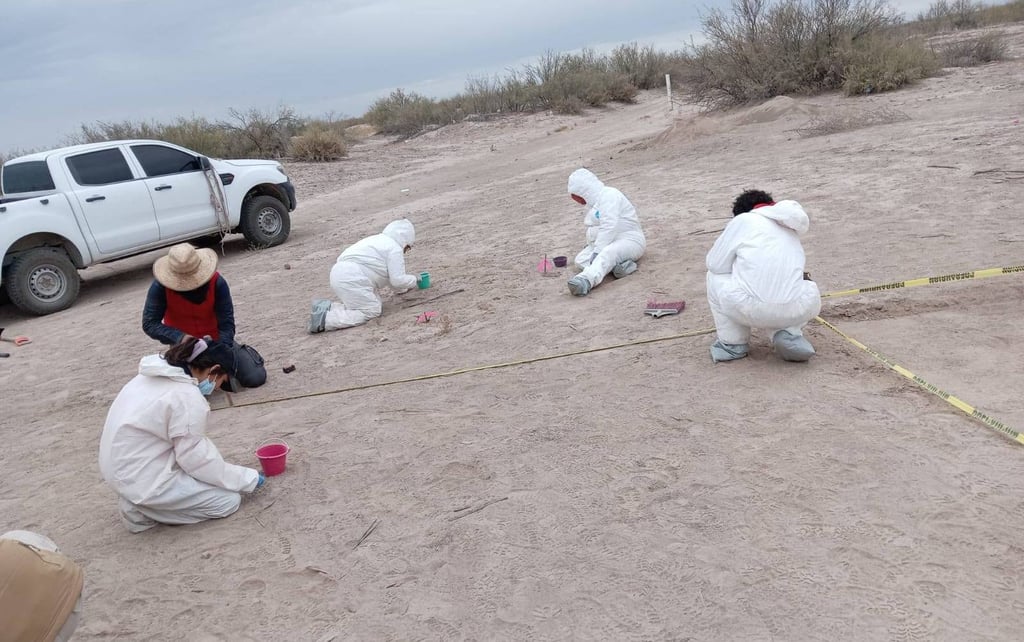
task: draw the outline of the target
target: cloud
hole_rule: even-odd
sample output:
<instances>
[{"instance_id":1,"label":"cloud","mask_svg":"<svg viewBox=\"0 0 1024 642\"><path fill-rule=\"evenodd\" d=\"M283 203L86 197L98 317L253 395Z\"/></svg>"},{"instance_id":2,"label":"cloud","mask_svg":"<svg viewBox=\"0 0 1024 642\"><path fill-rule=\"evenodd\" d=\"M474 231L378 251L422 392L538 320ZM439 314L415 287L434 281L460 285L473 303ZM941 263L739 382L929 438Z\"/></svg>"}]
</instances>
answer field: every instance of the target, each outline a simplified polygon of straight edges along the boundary
<instances>
[{"instance_id":1,"label":"cloud","mask_svg":"<svg viewBox=\"0 0 1024 642\"><path fill-rule=\"evenodd\" d=\"M83 122L102 120L165 120L180 115L224 116L228 108L266 108L285 103L309 114L336 111L359 115L374 99L399 86L437 95L461 90L468 75L491 75L551 50L564 51L634 40L682 45L687 34L697 32L699 8L677 0L311 0L295 4L278 0L140 2L128 0L23 0L5 7L0 53L0 85L5 90L0 105L0 149L53 145ZM727 6L727 0L707 0L709 5ZM914 0L903 4L928 5Z\"/></svg>"}]
</instances>

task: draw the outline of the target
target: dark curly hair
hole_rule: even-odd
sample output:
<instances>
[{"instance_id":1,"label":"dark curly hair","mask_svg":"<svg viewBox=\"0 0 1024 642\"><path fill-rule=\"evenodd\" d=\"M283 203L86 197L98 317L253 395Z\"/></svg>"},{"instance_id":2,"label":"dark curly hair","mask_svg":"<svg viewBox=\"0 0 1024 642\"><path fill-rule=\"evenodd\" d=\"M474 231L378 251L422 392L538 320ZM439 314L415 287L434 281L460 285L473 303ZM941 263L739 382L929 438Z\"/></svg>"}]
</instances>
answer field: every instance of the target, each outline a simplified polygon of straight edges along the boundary
<instances>
[{"instance_id":1,"label":"dark curly hair","mask_svg":"<svg viewBox=\"0 0 1024 642\"><path fill-rule=\"evenodd\" d=\"M758 190L746 190L735 199L732 206L732 212L734 216L748 212L753 210L755 206L762 204L773 204L774 200L770 194L764 191Z\"/></svg>"}]
</instances>

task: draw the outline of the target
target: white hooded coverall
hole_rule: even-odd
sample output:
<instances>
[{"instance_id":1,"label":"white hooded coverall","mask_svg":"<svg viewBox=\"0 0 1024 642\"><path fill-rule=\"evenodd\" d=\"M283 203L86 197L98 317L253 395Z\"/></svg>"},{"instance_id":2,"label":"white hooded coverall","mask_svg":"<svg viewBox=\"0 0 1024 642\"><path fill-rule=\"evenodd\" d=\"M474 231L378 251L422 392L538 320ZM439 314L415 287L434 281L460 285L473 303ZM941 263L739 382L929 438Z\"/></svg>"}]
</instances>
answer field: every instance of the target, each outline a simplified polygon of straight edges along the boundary
<instances>
[{"instance_id":1,"label":"white hooded coverall","mask_svg":"<svg viewBox=\"0 0 1024 642\"><path fill-rule=\"evenodd\" d=\"M415 232L413 224L407 218L390 222L380 234L364 238L344 250L331 270L330 285L342 302L332 304L326 315L324 329L329 331L356 326L381 315L382 302L377 291L388 284L399 294L417 286L417 278L405 272L404 248L415 243Z\"/></svg>"},{"instance_id":2,"label":"white hooded coverall","mask_svg":"<svg viewBox=\"0 0 1024 642\"><path fill-rule=\"evenodd\" d=\"M240 507L240 493L255 490L259 475L256 470L227 463L205 433L210 408L194 379L179 367L168 364L161 355L150 355L141 360L138 375L123 387L110 408L101 438L99 456L100 470L106 482L118 493L122 521L131 533L141 532L157 524L189 524L231 515Z\"/></svg>"},{"instance_id":3,"label":"white hooded coverall","mask_svg":"<svg viewBox=\"0 0 1024 642\"><path fill-rule=\"evenodd\" d=\"M581 275L587 279L592 287L596 286L620 263L631 260L636 262L644 254L646 243L634 206L619 190L605 185L591 171L581 168L573 172L568 179L568 192L582 197L589 208L585 218L587 246L575 257L575 262L582 270Z\"/></svg>"},{"instance_id":4,"label":"white hooded coverall","mask_svg":"<svg viewBox=\"0 0 1024 642\"><path fill-rule=\"evenodd\" d=\"M770 331L787 330L797 336L802 335L802 327L819 313L821 305L820 293L816 282L804 280L805 256L799 237L809 229L809 218L797 201L785 200L772 205L764 206L733 217L707 256L707 293L719 340L726 344L748 344L752 326Z\"/></svg>"}]
</instances>

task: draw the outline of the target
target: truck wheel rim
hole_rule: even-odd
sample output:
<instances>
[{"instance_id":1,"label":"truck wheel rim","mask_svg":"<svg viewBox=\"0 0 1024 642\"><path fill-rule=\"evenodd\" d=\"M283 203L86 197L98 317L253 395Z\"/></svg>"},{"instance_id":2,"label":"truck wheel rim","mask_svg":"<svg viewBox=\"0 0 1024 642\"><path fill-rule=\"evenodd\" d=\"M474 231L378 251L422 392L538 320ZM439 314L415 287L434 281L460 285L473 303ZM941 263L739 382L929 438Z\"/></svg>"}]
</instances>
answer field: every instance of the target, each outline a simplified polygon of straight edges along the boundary
<instances>
[{"instance_id":1,"label":"truck wheel rim","mask_svg":"<svg viewBox=\"0 0 1024 642\"><path fill-rule=\"evenodd\" d=\"M33 270L29 278L29 289L33 296L42 301L51 301L62 296L67 286L65 275L57 268L49 265L42 265Z\"/></svg>"},{"instance_id":2,"label":"truck wheel rim","mask_svg":"<svg viewBox=\"0 0 1024 642\"><path fill-rule=\"evenodd\" d=\"M281 217L278 211L272 207L266 207L259 211L257 219L257 224L261 232L268 236L274 236L280 232L282 225Z\"/></svg>"}]
</instances>

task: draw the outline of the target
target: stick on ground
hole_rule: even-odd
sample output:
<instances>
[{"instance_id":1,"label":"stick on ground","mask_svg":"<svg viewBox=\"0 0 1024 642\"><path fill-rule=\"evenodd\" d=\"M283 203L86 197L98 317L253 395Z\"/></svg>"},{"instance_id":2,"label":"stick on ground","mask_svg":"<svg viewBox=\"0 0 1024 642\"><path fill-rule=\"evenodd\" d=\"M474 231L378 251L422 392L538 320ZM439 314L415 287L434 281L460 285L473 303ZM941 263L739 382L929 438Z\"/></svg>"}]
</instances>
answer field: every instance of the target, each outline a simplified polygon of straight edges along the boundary
<instances>
[{"instance_id":1,"label":"stick on ground","mask_svg":"<svg viewBox=\"0 0 1024 642\"><path fill-rule=\"evenodd\" d=\"M465 508L456 510L456 512L463 510L466 511L450 518L449 521L454 521L462 518L474 513L478 512L491 505L497 503L507 500L508 496L496 499L489 500L475 507L467 509Z\"/></svg>"}]
</instances>

